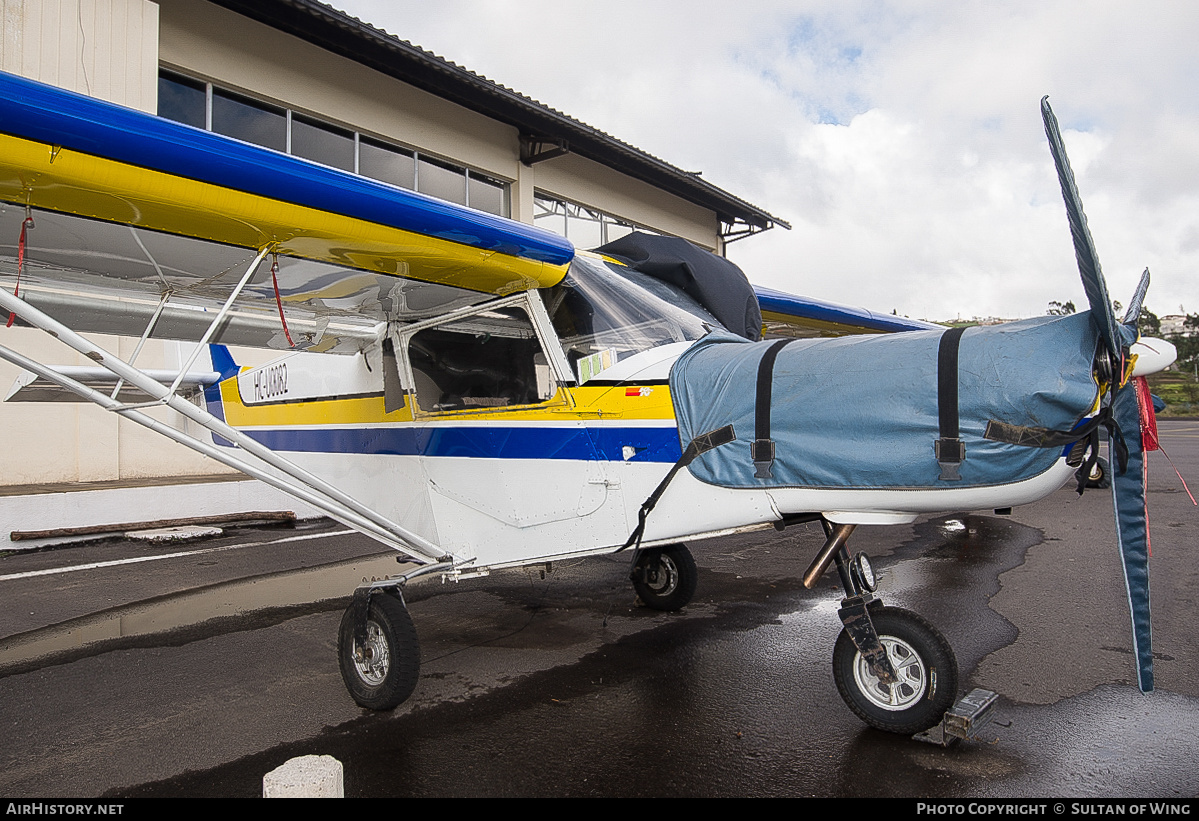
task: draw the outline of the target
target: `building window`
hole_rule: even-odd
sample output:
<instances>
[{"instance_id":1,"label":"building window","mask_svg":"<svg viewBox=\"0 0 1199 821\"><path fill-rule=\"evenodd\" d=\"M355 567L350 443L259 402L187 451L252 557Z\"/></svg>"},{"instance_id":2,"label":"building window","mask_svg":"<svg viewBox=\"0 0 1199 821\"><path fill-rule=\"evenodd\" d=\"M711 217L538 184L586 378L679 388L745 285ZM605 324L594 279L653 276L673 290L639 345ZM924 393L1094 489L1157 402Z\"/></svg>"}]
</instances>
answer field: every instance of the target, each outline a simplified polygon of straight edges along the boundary
<instances>
[{"instance_id":1,"label":"building window","mask_svg":"<svg viewBox=\"0 0 1199 821\"><path fill-rule=\"evenodd\" d=\"M159 116L202 129L207 128L206 114L207 110L206 91L206 83L164 72L160 74L158 85L158 112Z\"/></svg>"},{"instance_id":2,"label":"building window","mask_svg":"<svg viewBox=\"0 0 1199 821\"><path fill-rule=\"evenodd\" d=\"M167 70L159 71L159 116L229 136L373 179L497 215L509 216L509 184L478 172L419 153L289 109L258 100Z\"/></svg>"},{"instance_id":3,"label":"building window","mask_svg":"<svg viewBox=\"0 0 1199 821\"><path fill-rule=\"evenodd\" d=\"M507 214L507 186L501 182L470 171L468 179L468 201L471 207L494 214Z\"/></svg>"},{"instance_id":4,"label":"building window","mask_svg":"<svg viewBox=\"0 0 1199 821\"><path fill-rule=\"evenodd\" d=\"M601 211L539 193L534 196L534 224L569 238L576 247L587 249L596 248L620 238L634 231L654 232Z\"/></svg>"},{"instance_id":5,"label":"building window","mask_svg":"<svg viewBox=\"0 0 1199 821\"><path fill-rule=\"evenodd\" d=\"M414 152L409 151L364 137L359 138L359 174L410 190L415 190L416 161Z\"/></svg>"},{"instance_id":6,"label":"building window","mask_svg":"<svg viewBox=\"0 0 1199 821\"><path fill-rule=\"evenodd\" d=\"M346 171L355 172L355 141L353 132L293 113L291 121L291 136L290 153L311 160Z\"/></svg>"},{"instance_id":7,"label":"building window","mask_svg":"<svg viewBox=\"0 0 1199 821\"><path fill-rule=\"evenodd\" d=\"M463 169L425 157L420 157L417 166L417 190L441 199L461 204L466 204L466 176Z\"/></svg>"},{"instance_id":8,"label":"building window","mask_svg":"<svg viewBox=\"0 0 1199 821\"><path fill-rule=\"evenodd\" d=\"M288 134L286 110L266 105L245 97L218 89L213 89L211 100L211 128L214 132L283 152L287 151Z\"/></svg>"}]
</instances>

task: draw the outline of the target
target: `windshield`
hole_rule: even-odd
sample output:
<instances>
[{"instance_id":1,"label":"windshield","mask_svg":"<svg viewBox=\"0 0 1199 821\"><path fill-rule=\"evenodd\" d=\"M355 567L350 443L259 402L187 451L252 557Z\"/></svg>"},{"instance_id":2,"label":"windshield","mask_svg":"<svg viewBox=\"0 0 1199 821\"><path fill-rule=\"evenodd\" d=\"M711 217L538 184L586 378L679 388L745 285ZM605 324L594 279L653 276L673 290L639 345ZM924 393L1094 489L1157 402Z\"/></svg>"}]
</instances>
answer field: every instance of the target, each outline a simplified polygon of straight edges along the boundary
<instances>
[{"instance_id":1,"label":"windshield","mask_svg":"<svg viewBox=\"0 0 1199 821\"><path fill-rule=\"evenodd\" d=\"M566 278L558 285L541 292L555 329L569 361L581 384L614 364L635 354L666 344L697 340L711 329L723 326L694 301L673 286L625 267L577 255Z\"/></svg>"}]
</instances>

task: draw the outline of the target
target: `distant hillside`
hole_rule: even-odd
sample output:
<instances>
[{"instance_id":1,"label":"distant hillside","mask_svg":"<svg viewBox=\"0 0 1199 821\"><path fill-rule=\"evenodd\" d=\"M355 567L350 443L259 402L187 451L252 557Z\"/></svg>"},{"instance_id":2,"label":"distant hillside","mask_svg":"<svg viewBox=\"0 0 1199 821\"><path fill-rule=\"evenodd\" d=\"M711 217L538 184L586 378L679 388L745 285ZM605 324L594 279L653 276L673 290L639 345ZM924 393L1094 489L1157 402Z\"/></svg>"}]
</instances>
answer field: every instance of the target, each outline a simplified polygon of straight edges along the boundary
<instances>
[{"instance_id":1,"label":"distant hillside","mask_svg":"<svg viewBox=\"0 0 1199 821\"><path fill-rule=\"evenodd\" d=\"M1149 375L1148 381L1152 392L1162 398L1167 404L1165 411L1158 415L1165 416L1199 416L1199 384L1192 373L1171 370Z\"/></svg>"}]
</instances>

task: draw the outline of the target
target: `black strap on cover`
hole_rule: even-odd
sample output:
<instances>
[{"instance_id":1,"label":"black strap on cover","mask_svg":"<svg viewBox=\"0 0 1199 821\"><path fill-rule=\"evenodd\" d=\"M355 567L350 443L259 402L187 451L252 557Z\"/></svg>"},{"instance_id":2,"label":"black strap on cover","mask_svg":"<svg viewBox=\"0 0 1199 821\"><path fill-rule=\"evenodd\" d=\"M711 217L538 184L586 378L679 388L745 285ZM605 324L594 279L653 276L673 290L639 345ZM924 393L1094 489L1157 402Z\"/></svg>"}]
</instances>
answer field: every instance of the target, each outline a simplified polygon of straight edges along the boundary
<instances>
[{"instance_id":1,"label":"black strap on cover","mask_svg":"<svg viewBox=\"0 0 1199 821\"><path fill-rule=\"evenodd\" d=\"M696 436L687 446L679 460L675 463L662 481L641 506L638 516L638 524L625 543L617 552L622 551L632 546L639 549L647 518L676 474L700 455L736 439L734 428L731 424Z\"/></svg>"},{"instance_id":2,"label":"black strap on cover","mask_svg":"<svg viewBox=\"0 0 1199 821\"><path fill-rule=\"evenodd\" d=\"M1022 446L1041 448L1061 448L1077 442L1084 442L1082 450L1076 454L1072 452L1067 459L1067 464L1079 466L1076 472L1077 492L1082 495L1099 455L1099 429L1105 428L1114 446L1119 472L1123 473L1126 469L1128 456L1127 446L1122 432L1113 417L1109 406L1070 431L1059 431L1037 427L1015 425L994 420L989 421L984 435L986 439Z\"/></svg>"},{"instance_id":3,"label":"black strap on cover","mask_svg":"<svg viewBox=\"0 0 1199 821\"><path fill-rule=\"evenodd\" d=\"M775 444L770 437L770 423L772 388L774 363L782 347L794 341L794 339L778 340L766 349L760 361L757 377L755 405L755 438L751 446L751 457L755 467L755 479L772 479L771 467L775 459Z\"/></svg>"},{"instance_id":4,"label":"black strap on cover","mask_svg":"<svg viewBox=\"0 0 1199 821\"><path fill-rule=\"evenodd\" d=\"M936 459L941 468L940 481L959 481L961 477L959 471L960 463L965 459L965 447L960 438L958 394L958 354L960 341L966 327L955 327L944 332L939 340L937 367L938 377L938 410L940 438L934 444Z\"/></svg>"}]
</instances>

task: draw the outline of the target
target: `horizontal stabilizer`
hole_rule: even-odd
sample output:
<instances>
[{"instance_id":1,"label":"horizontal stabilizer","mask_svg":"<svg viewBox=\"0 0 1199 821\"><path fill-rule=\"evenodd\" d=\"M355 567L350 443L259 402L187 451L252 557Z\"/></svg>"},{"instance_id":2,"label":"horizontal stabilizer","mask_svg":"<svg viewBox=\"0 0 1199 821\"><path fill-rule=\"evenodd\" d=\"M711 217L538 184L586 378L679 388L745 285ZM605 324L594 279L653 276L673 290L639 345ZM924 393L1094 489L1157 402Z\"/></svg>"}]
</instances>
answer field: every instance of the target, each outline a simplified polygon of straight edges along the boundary
<instances>
[{"instance_id":1,"label":"horizontal stabilizer","mask_svg":"<svg viewBox=\"0 0 1199 821\"><path fill-rule=\"evenodd\" d=\"M29 371L22 371L3 400L7 402L87 402L88 400ZM97 391L111 395L117 384L116 376L104 368L97 366L55 366L54 370ZM214 371L188 372L181 382L178 392L184 395L189 395L219 381L220 375ZM153 398L132 385L124 383L117 400L128 403L148 402ZM178 375L177 371L146 369L144 374L166 386L172 385Z\"/></svg>"}]
</instances>

